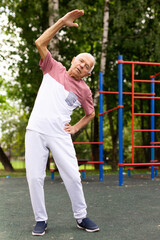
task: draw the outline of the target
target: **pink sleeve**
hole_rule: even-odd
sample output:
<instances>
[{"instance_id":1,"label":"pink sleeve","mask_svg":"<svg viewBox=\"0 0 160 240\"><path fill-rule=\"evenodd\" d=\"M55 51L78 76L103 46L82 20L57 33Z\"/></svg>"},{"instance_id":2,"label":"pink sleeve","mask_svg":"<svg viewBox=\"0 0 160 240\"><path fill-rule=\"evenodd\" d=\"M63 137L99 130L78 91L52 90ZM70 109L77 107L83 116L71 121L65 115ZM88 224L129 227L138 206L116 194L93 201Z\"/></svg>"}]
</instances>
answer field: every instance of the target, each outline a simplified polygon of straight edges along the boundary
<instances>
[{"instance_id":1,"label":"pink sleeve","mask_svg":"<svg viewBox=\"0 0 160 240\"><path fill-rule=\"evenodd\" d=\"M57 71L57 70L62 68L63 67L61 63L56 61L57 60L53 59L51 54L48 50L48 52L44 60L41 59L39 63L40 66L42 70L43 74L45 74L51 72L53 73Z\"/></svg>"},{"instance_id":2,"label":"pink sleeve","mask_svg":"<svg viewBox=\"0 0 160 240\"><path fill-rule=\"evenodd\" d=\"M89 89L89 93L86 95L88 95L85 99L82 104L82 106L84 110L86 115L90 115L93 111L94 113L94 108L93 103L92 94L90 90Z\"/></svg>"},{"instance_id":3,"label":"pink sleeve","mask_svg":"<svg viewBox=\"0 0 160 240\"><path fill-rule=\"evenodd\" d=\"M48 52L44 60L41 59L39 63L40 66L43 72L43 74L44 74L50 71L52 67L54 64L54 58L53 60L51 54L48 50Z\"/></svg>"}]
</instances>

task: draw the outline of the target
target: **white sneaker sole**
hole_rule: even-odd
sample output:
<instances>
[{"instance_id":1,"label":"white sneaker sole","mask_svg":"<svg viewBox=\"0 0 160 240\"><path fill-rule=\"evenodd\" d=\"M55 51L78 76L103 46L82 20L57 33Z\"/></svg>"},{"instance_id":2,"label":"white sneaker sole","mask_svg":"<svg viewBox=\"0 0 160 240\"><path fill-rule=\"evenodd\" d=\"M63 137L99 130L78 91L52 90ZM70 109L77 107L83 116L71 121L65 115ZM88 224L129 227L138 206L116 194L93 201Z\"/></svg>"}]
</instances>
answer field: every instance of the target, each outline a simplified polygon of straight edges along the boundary
<instances>
[{"instance_id":1,"label":"white sneaker sole","mask_svg":"<svg viewBox=\"0 0 160 240\"><path fill-rule=\"evenodd\" d=\"M80 229L82 229L88 232L96 232L100 230L99 228L93 229L94 230L84 228L80 226L77 224L77 227Z\"/></svg>"},{"instance_id":2,"label":"white sneaker sole","mask_svg":"<svg viewBox=\"0 0 160 240\"><path fill-rule=\"evenodd\" d=\"M35 236L41 236L45 235L45 231L47 230L47 227L46 227L44 232L42 233L38 233L32 232L32 235Z\"/></svg>"}]
</instances>

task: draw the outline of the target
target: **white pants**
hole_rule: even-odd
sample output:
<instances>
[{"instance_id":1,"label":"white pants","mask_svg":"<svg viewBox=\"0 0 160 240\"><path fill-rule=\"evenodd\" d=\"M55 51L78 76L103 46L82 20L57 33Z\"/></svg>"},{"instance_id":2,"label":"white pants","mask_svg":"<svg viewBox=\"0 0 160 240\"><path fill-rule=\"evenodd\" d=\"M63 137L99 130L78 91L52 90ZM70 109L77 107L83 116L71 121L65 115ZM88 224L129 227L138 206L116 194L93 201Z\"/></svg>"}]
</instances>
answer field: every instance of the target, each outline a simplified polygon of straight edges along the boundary
<instances>
[{"instance_id":1,"label":"white pants","mask_svg":"<svg viewBox=\"0 0 160 240\"><path fill-rule=\"evenodd\" d=\"M59 137L55 137L49 136L33 131L27 130L25 140L25 153L26 165L27 179L29 187L30 194L32 206L36 221L46 221L48 218L45 205L44 188L44 181L46 174L46 166L48 158L49 150L50 149L52 153L53 157L66 188L70 198L72 205L73 212L76 219L80 219L86 217L86 208L87 208L83 192L79 170L75 152L73 144L70 135Z\"/></svg>"}]
</instances>

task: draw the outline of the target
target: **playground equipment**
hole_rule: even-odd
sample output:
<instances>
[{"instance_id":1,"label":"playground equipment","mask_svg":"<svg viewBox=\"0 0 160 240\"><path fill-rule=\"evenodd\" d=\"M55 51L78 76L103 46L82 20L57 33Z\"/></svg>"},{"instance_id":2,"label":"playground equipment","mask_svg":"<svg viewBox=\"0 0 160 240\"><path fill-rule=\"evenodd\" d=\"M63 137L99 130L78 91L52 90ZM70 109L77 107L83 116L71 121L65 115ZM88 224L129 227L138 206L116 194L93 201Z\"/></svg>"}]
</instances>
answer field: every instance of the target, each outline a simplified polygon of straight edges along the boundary
<instances>
[{"instance_id":1,"label":"playground equipment","mask_svg":"<svg viewBox=\"0 0 160 240\"><path fill-rule=\"evenodd\" d=\"M155 152L154 151L155 148L160 148L160 145L156 145L156 144L160 144L160 142L155 142L155 132L160 132L160 129L155 129L155 116L160 116L160 113L155 113L155 99L160 99L160 97L155 97L155 83L160 83L160 81L155 81L155 77L159 75L160 73L151 76L151 80L139 80L135 79L135 75L134 71L135 65L156 65L160 66L160 63L144 62L123 61L122 55L120 55L118 59L118 81L119 93L118 91L119 97L119 105L123 105L123 94L131 94L132 96L132 162L130 163L123 163L123 109L119 107L119 186L123 186L123 167L126 166L151 166L151 179L154 179L154 166L159 166L158 160L155 160L154 157ZM132 92L130 93L124 93L123 90L123 64L131 64L132 70ZM150 163L135 163L134 158L134 149L136 148L150 148L151 150L151 159ZM151 101L151 113L135 113L134 110L134 100L137 99L150 99ZM151 141L149 146L135 146L134 143L134 133L137 132L151 132ZM139 116L142 115L151 116L151 129L134 129L134 118L135 116ZM138 93L134 91L134 83L136 82L151 83L151 92L149 93Z\"/></svg>"},{"instance_id":2,"label":"playground equipment","mask_svg":"<svg viewBox=\"0 0 160 240\"><path fill-rule=\"evenodd\" d=\"M121 54L118 58L118 92L114 92L99 90L100 94L118 94L118 106L103 113L104 114L118 109L118 113L119 135L119 165L118 163L119 169L119 186L123 186L123 167L125 166L132 167L128 169L128 174L130 177L130 170L134 168L136 166L150 166L151 170L151 178L153 181L154 177L154 171L156 176L157 175L158 167L160 164L157 159L156 161L155 159L155 148L160 148L159 142L155 142L155 132L160 132L160 129L155 129L155 116L160 116L160 113L155 113L155 101L156 99L160 99L160 97L155 97L155 83L160 83L160 81L156 81L155 78L156 76L160 75L160 73L150 76L151 80L139 80L135 79L135 72L134 74L135 65L155 65L160 66L160 63L145 62L123 61L123 58ZM130 163L123 163L123 106L123 95L131 95L132 101L132 162ZM150 148L151 150L151 159L150 163L135 163L134 158L134 149L136 148ZM132 68L132 92L123 92L123 64L130 64ZM134 100L137 99L150 99L151 101L151 113L135 113L134 110ZM149 146L135 146L134 143L134 133L136 132L150 132L151 134L151 141ZM141 115L151 116L151 129L134 129L134 117L137 116L143 116ZM149 93L139 93L134 91L134 84L135 82L140 83L140 82L145 83L150 83L151 85L151 92ZM100 103L102 102L103 105L103 98ZM101 113L98 114L101 115Z\"/></svg>"}]
</instances>

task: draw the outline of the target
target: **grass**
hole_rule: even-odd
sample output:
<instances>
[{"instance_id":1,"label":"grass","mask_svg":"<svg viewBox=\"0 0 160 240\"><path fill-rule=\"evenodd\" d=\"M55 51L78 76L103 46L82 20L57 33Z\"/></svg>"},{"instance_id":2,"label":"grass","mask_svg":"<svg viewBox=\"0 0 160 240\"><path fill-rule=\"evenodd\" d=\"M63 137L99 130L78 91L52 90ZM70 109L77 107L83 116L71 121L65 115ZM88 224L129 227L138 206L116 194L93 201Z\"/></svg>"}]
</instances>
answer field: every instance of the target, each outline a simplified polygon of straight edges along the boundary
<instances>
[{"instance_id":1,"label":"grass","mask_svg":"<svg viewBox=\"0 0 160 240\"><path fill-rule=\"evenodd\" d=\"M11 161L12 165L14 169L14 172L5 171L3 166L0 162L0 178L8 177L6 178L13 177L21 177L26 176L25 163L24 161L20 161L16 160L18 161ZM94 166L90 164L86 165L82 165L81 164L80 169L86 169L86 173L90 175L97 175L99 174L99 170L95 170ZM111 167L107 165L105 165L104 168L104 174L112 169L111 168ZM46 175L49 176L50 176L50 172L51 171L47 170ZM59 175L59 173L57 172L55 172L55 175Z\"/></svg>"},{"instance_id":2,"label":"grass","mask_svg":"<svg viewBox=\"0 0 160 240\"><path fill-rule=\"evenodd\" d=\"M3 166L0 161L0 178L9 177L22 177L26 176L25 162L23 161L11 161L12 165L14 169L14 172L11 172L5 171ZM82 165L78 168L82 169L86 169L86 175L97 175L99 174L99 170L98 169L96 170L93 165L89 164L87 165ZM117 171L112 171L111 166L107 165L105 165L103 166L104 174L118 174L118 169L117 167ZM142 173L145 174L150 173L150 171L149 169L145 169L137 170L135 169L131 171L131 174L138 174ZM50 172L48 169L45 175L50 176ZM127 174L127 169L124 168L124 174ZM59 175L59 173L57 172L55 172L55 175Z\"/></svg>"},{"instance_id":3,"label":"grass","mask_svg":"<svg viewBox=\"0 0 160 240\"><path fill-rule=\"evenodd\" d=\"M25 169L25 162L23 161L18 161L20 160L15 161L17 160L12 160L11 163L14 169ZM0 163L0 171L1 169L4 170L4 168L1 162Z\"/></svg>"},{"instance_id":4,"label":"grass","mask_svg":"<svg viewBox=\"0 0 160 240\"><path fill-rule=\"evenodd\" d=\"M22 177L26 176L26 170L24 169L15 169L15 171L13 172L7 171L0 169L0 178L2 178L7 177L5 178L14 177Z\"/></svg>"},{"instance_id":5,"label":"grass","mask_svg":"<svg viewBox=\"0 0 160 240\"><path fill-rule=\"evenodd\" d=\"M3 166L1 162L0 163L0 178L7 177L21 177L26 176L25 163L24 161L11 161L11 163L14 169L14 172L6 171L5 171Z\"/></svg>"}]
</instances>

